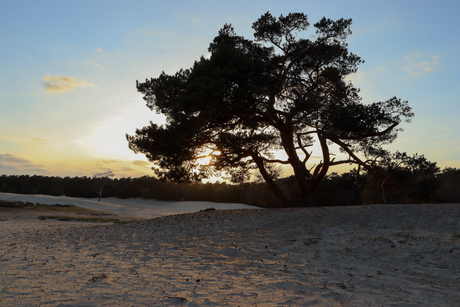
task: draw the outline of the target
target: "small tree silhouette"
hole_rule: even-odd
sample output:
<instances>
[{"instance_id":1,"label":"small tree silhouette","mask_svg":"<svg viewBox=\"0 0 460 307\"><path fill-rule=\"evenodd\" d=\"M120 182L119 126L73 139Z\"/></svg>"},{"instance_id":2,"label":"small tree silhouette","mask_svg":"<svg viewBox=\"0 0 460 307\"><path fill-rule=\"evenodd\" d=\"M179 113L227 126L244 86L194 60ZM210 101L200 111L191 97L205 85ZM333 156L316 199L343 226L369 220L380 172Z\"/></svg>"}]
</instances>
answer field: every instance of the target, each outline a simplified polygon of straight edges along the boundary
<instances>
[{"instance_id":1,"label":"small tree silhouette","mask_svg":"<svg viewBox=\"0 0 460 307\"><path fill-rule=\"evenodd\" d=\"M99 194L99 200L97 201L100 201L102 196L103 187L108 183L110 178L114 177L115 175L112 170L108 170L108 171L97 173L96 173L93 175L93 179L97 182Z\"/></svg>"}]
</instances>

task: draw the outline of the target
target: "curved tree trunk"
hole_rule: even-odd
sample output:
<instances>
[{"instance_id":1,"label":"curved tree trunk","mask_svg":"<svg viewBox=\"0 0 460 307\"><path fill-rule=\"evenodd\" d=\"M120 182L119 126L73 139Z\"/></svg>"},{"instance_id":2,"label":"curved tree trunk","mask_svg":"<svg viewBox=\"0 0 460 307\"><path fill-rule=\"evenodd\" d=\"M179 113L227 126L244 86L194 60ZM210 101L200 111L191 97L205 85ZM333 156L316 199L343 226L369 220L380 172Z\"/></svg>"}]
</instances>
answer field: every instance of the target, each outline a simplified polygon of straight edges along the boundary
<instances>
[{"instance_id":1,"label":"curved tree trunk","mask_svg":"<svg viewBox=\"0 0 460 307\"><path fill-rule=\"evenodd\" d=\"M301 195L300 195L306 205L314 205L313 198L313 193L316 187L312 185L312 183L310 179L311 175L307 169L305 165L300 159L296 151L295 147L293 134L292 129L287 128L286 131L281 131L280 133L283 147L288 156L289 162L293 169L297 184L300 190Z\"/></svg>"},{"instance_id":2,"label":"curved tree trunk","mask_svg":"<svg viewBox=\"0 0 460 307\"><path fill-rule=\"evenodd\" d=\"M293 205L290 201L279 188L275 183L271 177L269 175L264 166L264 164L262 158L260 157L255 153L254 154L253 152L252 157L258 168L260 173L270 189L274 192L275 196L281 201L284 207L290 207Z\"/></svg>"}]
</instances>

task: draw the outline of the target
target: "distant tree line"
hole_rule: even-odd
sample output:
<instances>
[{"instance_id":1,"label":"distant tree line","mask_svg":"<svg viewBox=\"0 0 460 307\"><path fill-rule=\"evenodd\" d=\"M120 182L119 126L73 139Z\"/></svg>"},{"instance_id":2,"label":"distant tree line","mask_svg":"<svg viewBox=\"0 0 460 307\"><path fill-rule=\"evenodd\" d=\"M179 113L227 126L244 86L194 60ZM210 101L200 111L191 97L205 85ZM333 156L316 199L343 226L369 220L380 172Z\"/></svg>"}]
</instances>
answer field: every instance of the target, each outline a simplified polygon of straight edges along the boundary
<instances>
[{"instance_id":1,"label":"distant tree line","mask_svg":"<svg viewBox=\"0 0 460 307\"><path fill-rule=\"evenodd\" d=\"M447 203L460 202L460 169L454 168L446 168L441 171L435 164L428 161L422 156L415 156L409 159L413 162L418 158L415 164L405 164L394 160L390 163L380 166L380 170L387 178L383 184L377 181L375 177L365 173L358 176L357 169L341 174L333 173L327 176L314 195L316 206L342 206L381 203ZM104 178L104 189L101 197L135 198L154 199L168 201L202 201L242 203L266 207L276 207L282 205L264 182L252 182L236 185L223 182L207 183L181 183L165 182L153 177L146 176L137 178ZM27 194L40 194L58 196L64 195L72 197L95 198L99 197L101 182L101 178L93 177L64 177L32 176L25 175L17 176L11 176L1 175L0 180L0 192ZM293 200L300 196L294 176L278 179L277 183L285 194L289 195ZM403 155L400 160L408 157Z\"/></svg>"}]
</instances>

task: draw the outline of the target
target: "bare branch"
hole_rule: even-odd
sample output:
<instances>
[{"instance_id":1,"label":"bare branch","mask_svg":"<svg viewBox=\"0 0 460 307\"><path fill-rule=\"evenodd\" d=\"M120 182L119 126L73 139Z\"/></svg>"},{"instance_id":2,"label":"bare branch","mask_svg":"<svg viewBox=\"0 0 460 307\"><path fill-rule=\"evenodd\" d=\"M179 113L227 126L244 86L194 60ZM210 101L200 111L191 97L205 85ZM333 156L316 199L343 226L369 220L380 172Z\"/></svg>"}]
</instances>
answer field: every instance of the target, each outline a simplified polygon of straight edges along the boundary
<instances>
[{"instance_id":1,"label":"bare branch","mask_svg":"<svg viewBox=\"0 0 460 307\"><path fill-rule=\"evenodd\" d=\"M299 134L297 134L297 139L299 147L303 152L305 154L306 158L304 159L304 163L310 158L310 154L307 151L302 144L301 135ZM296 149L298 149L297 147Z\"/></svg>"},{"instance_id":2,"label":"bare branch","mask_svg":"<svg viewBox=\"0 0 460 307\"><path fill-rule=\"evenodd\" d=\"M276 159L269 159L263 158L264 162L271 163L287 164L291 164L289 163L291 162L282 160Z\"/></svg>"},{"instance_id":3,"label":"bare branch","mask_svg":"<svg viewBox=\"0 0 460 307\"><path fill-rule=\"evenodd\" d=\"M386 177L376 171L367 164L357 157L350 149L348 145L341 141L337 138L333 137L327 137L331 140L343 148L345 152L346 152L355 160L354 164L355 163L364 167L369 173L373 174L376 179L382 184L383 184L385 178Z\"/></svg>"}]
</instances>

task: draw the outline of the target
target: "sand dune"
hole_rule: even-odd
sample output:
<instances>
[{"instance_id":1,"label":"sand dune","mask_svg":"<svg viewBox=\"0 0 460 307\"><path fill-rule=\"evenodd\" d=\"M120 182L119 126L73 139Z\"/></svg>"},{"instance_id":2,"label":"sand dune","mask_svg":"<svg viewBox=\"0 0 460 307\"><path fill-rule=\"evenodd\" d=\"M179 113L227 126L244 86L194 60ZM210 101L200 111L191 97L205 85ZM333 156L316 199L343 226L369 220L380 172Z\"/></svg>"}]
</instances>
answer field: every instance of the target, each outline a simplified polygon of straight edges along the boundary
<instances>
[{"instance_id":1,"label":"sand dune","mask_svg":"<svg viewBox=\"0 0 460 307\"><path fill-rule=\"evenodd\" d=\"M60 196L59 197L46 195L28 195L8 193L0 193L0 200L5 200L16 201L54 205L56 204L77 206L89 209L98 210L128 218L142 219L146 219L175 214L198 212L208 208L213 208L217 210L232 209L253 209L257 207L236 203L225 203L203 202L189 201L173 202L161 201L150 199L144 199L138 198L134 199L104 198L100 201L96 198L91 199Z\"/></svg>"},{"instance_id":2,"label":"sand dune","mask_svg":"<svg viewBox=\"0 0 460 307\"><path fill-rule=\"evenodd\" d=\"M446 205L381 205L350 207L283 209L251 209L223 210L171 215L124 224L45 221L20 215L10 216L0 221L0 306L351 306L460 306L460 204Z\"/></svg>"}]
</instances>

